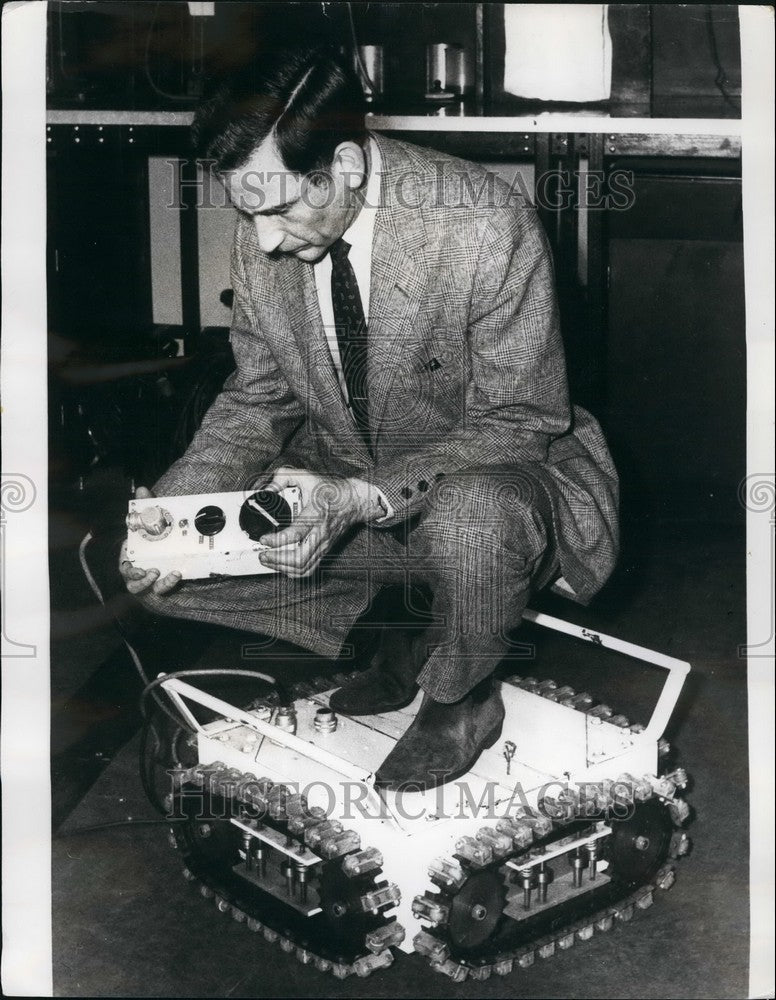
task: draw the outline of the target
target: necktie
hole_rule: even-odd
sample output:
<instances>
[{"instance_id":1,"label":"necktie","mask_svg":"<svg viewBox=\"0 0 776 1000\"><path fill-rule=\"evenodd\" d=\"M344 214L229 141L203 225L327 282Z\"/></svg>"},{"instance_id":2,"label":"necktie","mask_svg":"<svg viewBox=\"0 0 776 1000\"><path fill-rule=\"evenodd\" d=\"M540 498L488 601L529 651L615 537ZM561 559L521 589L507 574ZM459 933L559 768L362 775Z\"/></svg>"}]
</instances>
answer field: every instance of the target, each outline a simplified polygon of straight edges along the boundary
<instances>
[{"instance_id":1,"label":"necktie","mask_svg":"<svg viewBox=\"0 0 776 1000\"><path fill-rule=\"evenodd\" d=\"M367 388L367 328L360 293L353 268L348 258L350 246L344 239L338 239L329 250L332 262L331 284L333 311L344 378L354 419L366 444L370 448Z\"/></svg>"}]
</instances>

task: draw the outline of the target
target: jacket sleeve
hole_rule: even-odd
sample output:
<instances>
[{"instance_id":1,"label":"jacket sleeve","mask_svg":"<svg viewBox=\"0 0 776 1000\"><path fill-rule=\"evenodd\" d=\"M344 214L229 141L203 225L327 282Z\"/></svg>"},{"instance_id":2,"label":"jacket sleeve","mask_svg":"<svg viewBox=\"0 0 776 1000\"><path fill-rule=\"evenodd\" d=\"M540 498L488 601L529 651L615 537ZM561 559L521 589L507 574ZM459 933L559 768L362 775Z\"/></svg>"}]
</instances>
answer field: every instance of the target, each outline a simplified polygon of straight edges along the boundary
<instances>
[{"instance_id":1,"label":"jacket sleeve","mask_svg":"<svg viewBox=\"0 0 776 1000\"><path fill-rule=\"evenodd\" d=\"M458 423L448 431L428 436L422 446L374 469L374 483L388 499L393 512L378 524L387 528L421 510L430 487L443 476L466 468L547 462L550 442L570 429L571 413L550 250L534 210L511 203L498 208L492 215L480 244L470 301L467 330L467 344L472 370Z\"/></svg>"},{"instance_id":2,"label":"jacket sleeve","mask_svg":"<svg viewBox=\"0 0 776 1000\"><path fill-rule=\"evenodd\" d=\"M235 490L249 487L282 451L285 443L299 427L304 417L304 408L290 390L260 329L253 309L245 277L242 234L245 224L238 222L231 260L231 279L234 295L230 340L236 364L235 370L226 380L221 392L209 409L184 455L171 466L153 488L157 496L189 494Z\"/></svg>"}]
</instances>

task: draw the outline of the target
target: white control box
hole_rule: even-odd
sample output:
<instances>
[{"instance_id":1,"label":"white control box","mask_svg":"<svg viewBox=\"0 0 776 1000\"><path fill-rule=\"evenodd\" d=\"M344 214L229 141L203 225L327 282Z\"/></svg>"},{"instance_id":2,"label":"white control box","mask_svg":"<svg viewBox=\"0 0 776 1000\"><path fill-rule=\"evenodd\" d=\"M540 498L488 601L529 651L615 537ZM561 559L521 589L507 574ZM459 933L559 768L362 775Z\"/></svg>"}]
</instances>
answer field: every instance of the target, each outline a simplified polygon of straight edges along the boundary
<instances>
[{"instance_id":1,"label":"white control box","mask_svg":"<svg viewBox=\"0 0 776 1000\"><path fill-rule=\"evenodd\" d=\"M283 530L295 520L301 508L301 495L298 488L293 487L277 492L265 490L136 499L129 501L127 520L127 559L134 566L148 570L157 569L162 576L177 569L184 579L200 579L216 576L265 574L276 572L260 563L259 554L267 548L259 543L260 537Z\"/></svg>"}]
</instances>

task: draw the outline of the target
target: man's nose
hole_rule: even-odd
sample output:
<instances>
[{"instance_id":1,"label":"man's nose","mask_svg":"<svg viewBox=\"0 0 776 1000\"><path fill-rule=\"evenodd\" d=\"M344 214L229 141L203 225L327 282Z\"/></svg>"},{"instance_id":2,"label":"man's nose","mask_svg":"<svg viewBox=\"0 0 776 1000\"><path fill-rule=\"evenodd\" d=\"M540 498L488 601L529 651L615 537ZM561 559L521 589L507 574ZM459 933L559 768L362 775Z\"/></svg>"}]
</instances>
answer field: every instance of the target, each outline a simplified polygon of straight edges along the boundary
<instances>
[{"instance_id":1,"label":"man's nose","mask_svg":"<svg viewBox=\"0 0 776 1000\"><path fill-rule=\"evenodd\" d=\"M271 253L279 247L283 239L283 234L276 222L274 220L259 216L255 216L254 219L260 249L265 253Z\"/></svg>"}]
</instances>

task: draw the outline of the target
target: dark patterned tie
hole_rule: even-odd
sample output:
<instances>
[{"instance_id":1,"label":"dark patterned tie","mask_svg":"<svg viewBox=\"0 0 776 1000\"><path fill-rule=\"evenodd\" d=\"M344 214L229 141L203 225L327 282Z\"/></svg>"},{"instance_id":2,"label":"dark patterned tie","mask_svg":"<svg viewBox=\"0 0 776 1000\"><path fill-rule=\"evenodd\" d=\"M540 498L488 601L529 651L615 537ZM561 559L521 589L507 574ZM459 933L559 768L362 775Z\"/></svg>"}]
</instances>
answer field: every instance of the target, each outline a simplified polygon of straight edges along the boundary
<instances>
[{"instance_id":1,"label":"dark patterned tie","mask_svg":"<svg viewBox=\"0 0 776 1000\"><path fill-rule=\"evenodd\" d=\"M368 400L367 395L367 329L361 297L353 268L348 258L350 244L340 238L330 248L332 264L331 284L333 311L342 367L352 413L366 445L370 449Z\"/></svg>"}]
</instances>

